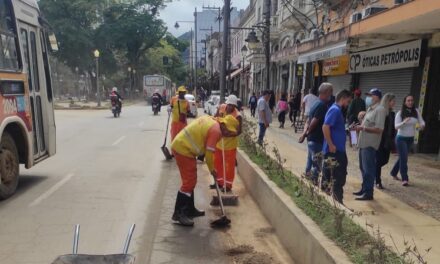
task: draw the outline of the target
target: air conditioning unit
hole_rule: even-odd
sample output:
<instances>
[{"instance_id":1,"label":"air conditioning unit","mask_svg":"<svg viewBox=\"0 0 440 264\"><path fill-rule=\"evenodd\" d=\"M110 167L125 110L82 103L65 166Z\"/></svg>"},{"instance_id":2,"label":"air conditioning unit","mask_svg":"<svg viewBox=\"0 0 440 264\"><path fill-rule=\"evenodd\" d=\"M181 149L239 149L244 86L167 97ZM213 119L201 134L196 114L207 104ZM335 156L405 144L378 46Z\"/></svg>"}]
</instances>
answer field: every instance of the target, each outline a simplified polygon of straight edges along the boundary
<instances>
[{"instance_id":1,"label":"air conditioning unit","mask_svg":"<svg viewBox=\"0 0 440 264\"><path fill-rule=\"evenodd\" d=\"M394 4L397 5L403 4L408 2L411 0L394 0Z\"/></svg>"},{"instance_id":2,"label":"air conditioning unit","mask_svg":"<svg viewBox=\"0 0 440 264\"><path fill-rule=\"evenodd\" d=\"M350 24L358 22L361 20L362 20L362 13L360 12L355 12L357 13L353 13L350 19Z\"/></svg>"},{"instance_id":3,"label":"air conditioning unit","mask_svg":"<svg viewBox=\"0 0 440 264\"><path fill-rule=\"evenodd\" d=\"M370 16L381 12L388 9L387 7L378 5L373 5L375 6L370 6L364 9L363 12L363 18L366 18Z\"/></svg>"}]
</instances>

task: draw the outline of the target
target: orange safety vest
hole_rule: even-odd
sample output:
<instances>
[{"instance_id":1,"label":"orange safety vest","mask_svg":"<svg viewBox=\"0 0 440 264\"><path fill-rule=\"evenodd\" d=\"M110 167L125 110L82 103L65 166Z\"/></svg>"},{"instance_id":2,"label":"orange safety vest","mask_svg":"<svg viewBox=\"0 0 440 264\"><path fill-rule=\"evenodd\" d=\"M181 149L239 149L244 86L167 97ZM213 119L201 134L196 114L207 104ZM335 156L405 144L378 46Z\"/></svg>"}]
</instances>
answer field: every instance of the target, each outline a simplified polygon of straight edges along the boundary
<instances>
[{"instance_id":1,"label":"orange safety vest","mask_svg":"<svg viewBox=\"0 0 440 264\"><path fill-rule=\"evenodd\" d=\"M232 150L237 148L238 146L238 137L223 137L224 150ZM227 115L226 110L227 104L221 104L218 111L219 117L224 117ZM233 112L229 114L231 115L237 119L237 118L241 116L240 112L239 112L236 107ZM223 140L220 140L217 145L216 147L221 150L222 148L223 150L222 141Z\"/></svg>"},{"instance_id":2,"label":"orange safety vest","mask_svg":"<svg viewBox=\"0 0 440 264\"><path fill-rule=\"evenodd\" d=\"M188 112L189 108L189 104L187 100L183 99L179 99L178 96L174 96L171 100L172 116L172 122L179 122L186 123L186 116ZM180 117L184 115L184 119L183 121L183 117Z\"/></svg>"},{"instance_id":3,"label":"orange safety vest","mask_svg":"<svg viewBox=\"0 0 440 264\"><path fill-rule=\"evenodd\" d=\"M192 122L187 126L176 136L171 145L171 149L182 155L188 157L196 157L205 154L206 150L206 141L210 128L218 124L214 118L210 116L202 116Z\"/></svg>"}]
</instances>

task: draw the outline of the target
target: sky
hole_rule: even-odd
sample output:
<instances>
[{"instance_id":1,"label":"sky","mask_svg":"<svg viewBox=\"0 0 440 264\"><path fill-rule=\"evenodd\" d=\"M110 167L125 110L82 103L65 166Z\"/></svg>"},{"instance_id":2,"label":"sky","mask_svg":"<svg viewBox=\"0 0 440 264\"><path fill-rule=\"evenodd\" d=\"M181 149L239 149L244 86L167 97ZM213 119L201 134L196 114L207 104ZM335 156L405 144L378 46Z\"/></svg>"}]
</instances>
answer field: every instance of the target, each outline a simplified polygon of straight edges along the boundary
<instances>
[{"instance_id":1,"label":"sky","mask_svg":"<svg viewBox=\"0 0 440 264\"><path fill-rule=\"evenodd\" d=\"M186 32L190 31L191 27L194 27L194 24L188 23L179 23L180 27L177 29L173 28L176 21L194 21L193 13L196 7L198 11L202 11L202 6L210 6L223 7L223 0L173 0L172 3L168 3L164 10L160 10L160 16L165 22L167 25L169 33L170 32L177 37L185 33ZM239 9L244 9L249 5L249 0L231 0L231 6Z\"/></svg>"}]
</instances>

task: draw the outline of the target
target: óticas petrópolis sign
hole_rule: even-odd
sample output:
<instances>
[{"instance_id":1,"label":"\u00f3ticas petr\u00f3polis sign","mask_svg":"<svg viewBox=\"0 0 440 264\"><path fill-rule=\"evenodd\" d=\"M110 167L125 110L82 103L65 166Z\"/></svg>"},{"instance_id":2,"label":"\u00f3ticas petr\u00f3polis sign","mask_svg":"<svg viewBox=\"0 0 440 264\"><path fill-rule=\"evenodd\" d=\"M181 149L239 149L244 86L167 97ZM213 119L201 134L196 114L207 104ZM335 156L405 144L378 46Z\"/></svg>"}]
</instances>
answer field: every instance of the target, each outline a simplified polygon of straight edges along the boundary
<instances>
[{"instance_id":1,"label":"\u00f3ticas petr\u00f3polis sign","mask_svg":"<svg viewBox=\"0 0 440 264\"><path fill-rule=\"evenodd\" d=\"M421 40L412 41L390 46L377 49L368 50L350 54L349 67L349 72L352 73L371 72L397 69L414 67L418 67L419 65L421 53Z\"/></svg>"}]
</instances>

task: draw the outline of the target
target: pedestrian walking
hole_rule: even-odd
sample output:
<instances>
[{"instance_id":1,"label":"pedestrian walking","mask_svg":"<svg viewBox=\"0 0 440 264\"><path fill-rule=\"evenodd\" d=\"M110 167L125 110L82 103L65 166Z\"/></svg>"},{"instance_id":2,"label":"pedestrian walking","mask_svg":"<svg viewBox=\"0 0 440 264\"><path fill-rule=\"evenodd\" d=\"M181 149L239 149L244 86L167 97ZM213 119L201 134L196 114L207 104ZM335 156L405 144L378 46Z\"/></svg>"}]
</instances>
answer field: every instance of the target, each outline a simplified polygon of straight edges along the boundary
<instances>
[{"instance_id":1,"label":"pedestrian walking","mask_svg":"<svg viewBox=\"0 0 440 264\"><path fill-rule=\"evenodd\" d=\"M292 126L294 126L296 122L297 117L300 110L301 100L301 94L299 91L296 95L292 94L290 97L289 102L289 118L292 123L291 127Z\"/></svg>"},{"instance_id":2,"label":"pedestrian walking","mask_svg":"<svg viewBox=\"0 0 440 264\"><path fill-rule=\"evenodd\" d=\"M333 87L331 83L322 83L319 88L319 99L311 108L308 119L307 119L303 134L299 137L299 143L303 143L306 137L307 141L308 153L305 172L305 176L310 179L315 183L317 183L319 173L321 172L320 165L321 162L319 160L314 162L314 158L316 154L322 152L323 146L324 137L322 127L324 123L325 116L328 108L328 102L332 94Z\"/></svg>"},{"instance_id":3,"label":"pedestrian walking","mask_svg":"<svg viewBox=\"0 0 440 264\"><path fill-rule=\"evenodd\" d=\"M407 160L408 162L408 155L413 145L416 132L416 128L418 124L420 130L423 130L425 126L425 123L419 111L414 104L414 97L411 95L407 95L404 99L402 107L400 111L396 114L395 121L395 128L397 129L396 144L397 151L399 155L398 159L394 165L390 175L396 179L399 172L400 171L403 186L408 186L409 182Z\"/></svg>"},{"instance_id":4,"label":"pedestrian walking","mask_svg":"<svg viewBox=\"0 0 440 264\"><path fill-rule=\"evenodd\" d=\"M249 99L249 105L251 113L251 116L254 117L255 117L255 112L257 105L258 98L256 97L255 92L253 92Z\"/></svg>"},{"instance_id":5,"label":"pedestrian walking","mask_svg":"<svg viewBox=\"0 0 440 264\"><path fill-rule=\"evenodd\" d=\"M204 155L205 157L207 166L213 177L217 178L217 173L214 167L214 153L218 142L224 137L235 136L237 132L238 122L233 116L227 115L226 117L217 119L210 116L203 116L195 120L181 131L173 141L171 147L180 173L182 184L177 194L174 213L171 220L178 222L184 226L194 226L193 218L206 215L204 211L200 211L194 207L194 191L197 181L197 164L196 157Z\"/></svg>"},{"instance_id":6,"label":"pedestrian walking","mask_svg":"<svg viewBox=\"0 0 440 264\"><path fill-rule=\"evenodd\" d=\"M276 101L275 94L273 90L269 90L270 96L269 103L268 101L270 109L273 114L275 106L276 105Z\"/></svg>"},{"instance_id":7,"label":"pedestrian walking","mask_svg":"<svg viewBox=\"0 0 440 264\"><path fill-rule=\"evenodd\" d=\"M372 88L368 94L367 92L366 104L368 107L365 116L361 125L355 126L355 130L359 133L358 145L359 151L359 161L362 178L362 186L360 191L353 193L353 194L358 196L356 200L364 201L369 200L373 200L374 188L374 183L376 176L376 151L378 150L381 139L387 113L386 109L379 103L382 97L382 92L376 88Z\"/></svg>"},{"instance_id":8,"label":"pedestrian walking","mask_svg":"<svg viewBox=\"0 0 440 264\"><path fill-rule=\"evenodd\" d=\"M359 113L366 110L365 100L361 98L361 90L357 88L354 92L354 98L349 107L348 106L347 117L347 122L349 125L358 124L360 123L358 119L358 117Z\"/></svg>"},{"instance_id":9,"label":"pedestrian walking","mask_svg":"<svg viewBox=\"0 0 440 264\"><path fill-rule=\"evenodd\" d=\"M217 144L214 159L214 163L215 169L217 173L217 180L218 186L222 189L225 185L227 191L231 191L235 177L236 156L238 144L238 137L241 133L242 129L242 117L238 107L238 98L234 95L229 95L225 103L220 106L216 114L216 117L224 118L228 115L232 115L237 120L239 124L237 130L236 136L232 137L223 137L221 141ZM215 184L210 186L211 189L215 189ZM222 159L224 154L224 160Z\"/></svg>"},{"instance_id":10,"label":"pedestrian walking","mask_svg":"<svg viewBox=\"0 0 440 264\"><path fill-rule=\"evenodd\" d=\"M269 101L271 97L271 95L270 91L266 90L262 93L262 97L258 100L257 106L258 116L259 129L258 144L262 145L266 131L272 121L272 112L270 109L269 105Z\"/></svg>"},{"instance_id":11,"label":"pedestrian walking","mask_svg":"<svg viewBox=\"0 0 440 264\"><path fill-rule=\"evenodd\" d=\"M335 200L342 204L343 202L343 188L346 182L347 169L348 163L346 152L346 144L345 121L343 114L343 109L348 107L352 98L351 96L351 92L347 90L343 90L337 94L334 104L327 111L322 129L324 137L323 151L325 160L333 157L337 162L336 167L332 168L325 165L323 169L324 185L326 185L332 182L332 194Z\"/></svg>"},{"instance_id":12,"label":"pedestrian walking","mask_svg":"<svg viewBox=\"0 0 440 264\"><path fill-rule=\"evenodd\" d=\"M381 175L381 171L382 167L388 163L391 151L394 146L395 130L394 126L395 114L393 111L395 104L395 95L391 93L386 93L381 101L381 105L384 107L387 112L383 131L382 136L380 143L379 148L376 152L376 186L379 190L384 188L382 184Z\"/></svg>"},{"instance_id":13,"label":"pedestrian walking","mask_svg":"<svg viewBox=\"0 0 440 264\"><path fill-rule=\"evenodd\" d=\"M289 106L287 102L286 94L283 93L281 96L280 100L278 102L277 106L276 111L278 114L278 120L280 124L279 128L284 128L285 121L287 112L289 111Z\"/></svg>"},{"instance_id":14,"label":"pedestrian walking","mask_svg":"<svg viewBox=\"0 0 440 264\"><path fill-rule=\"evenodd\" d=\"M301 106L301 111L302 111L304 116L304 120L307 120L311 108L314 104L315 102L319 100L319 98L311 92L313 91L311 89L308 94L303 98Z\"/></svg>"}]
</instances>

